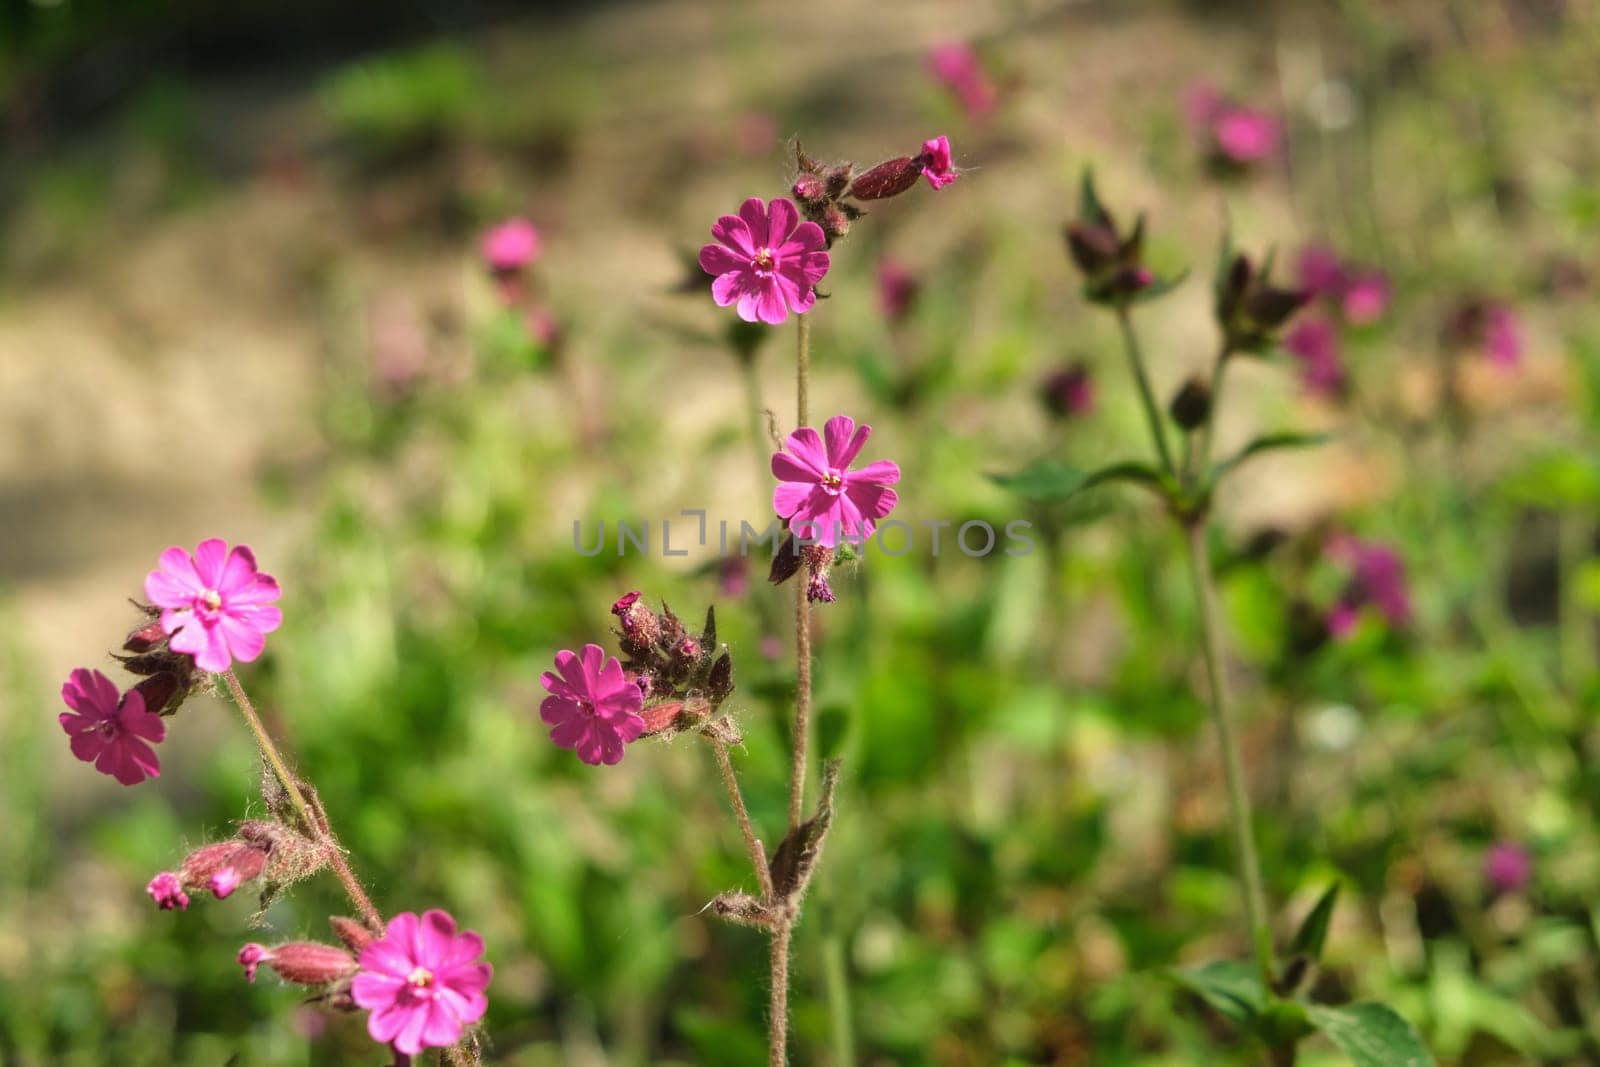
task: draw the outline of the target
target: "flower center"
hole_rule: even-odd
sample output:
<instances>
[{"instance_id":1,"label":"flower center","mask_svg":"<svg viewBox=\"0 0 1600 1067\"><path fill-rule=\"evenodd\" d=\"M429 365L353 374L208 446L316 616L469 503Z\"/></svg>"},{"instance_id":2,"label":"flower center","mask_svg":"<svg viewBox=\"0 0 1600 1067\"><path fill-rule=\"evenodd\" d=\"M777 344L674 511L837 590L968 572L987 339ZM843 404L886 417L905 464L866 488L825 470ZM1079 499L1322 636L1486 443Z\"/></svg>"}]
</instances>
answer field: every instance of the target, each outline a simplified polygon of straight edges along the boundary
<instances>
[{"instance_id":1,"label":"flower center","mask_svg":"<svg viewBox=\"0 0 1600 1067\"><path fill-rule=\"evenodd\" d=\"M843 473L835 468L829 468L821 480L821 484L824 489L836 494L843 488Z\"/></svg>"},{"instance_id":2,"label":"flower center","mask_svg":"<svg viewBox=\"0 0 1600 1067\"><path fill-rule=\"evenodd\" d=\"M406 980L409 986L418 991L424 991L430 989L434 982L434 974L425 967L417 966L411 971Z\"/></svg>"},{"instance_id":3,"label":"flower center","mask_svg":"<svg viewBox=\"0 0 1600 1067\"><path fill-rule=\"evenodd\" d=\"M200 599L202 604L209 610L214 612L220 610L222 606L222 597L218 590L208 589L203 592Z\"/></svg>"},{"instance_id":4,"label":"flower center","mask_svg":"<svg viewBox=\"0 0 1600 1067\"><path fill-rule=\"evenodd\" d=\"M759 272L770 272L775 269L776 255L771 248L763 247L756 251L753 262L754 268Z\"/></svg>"}]
</instances>

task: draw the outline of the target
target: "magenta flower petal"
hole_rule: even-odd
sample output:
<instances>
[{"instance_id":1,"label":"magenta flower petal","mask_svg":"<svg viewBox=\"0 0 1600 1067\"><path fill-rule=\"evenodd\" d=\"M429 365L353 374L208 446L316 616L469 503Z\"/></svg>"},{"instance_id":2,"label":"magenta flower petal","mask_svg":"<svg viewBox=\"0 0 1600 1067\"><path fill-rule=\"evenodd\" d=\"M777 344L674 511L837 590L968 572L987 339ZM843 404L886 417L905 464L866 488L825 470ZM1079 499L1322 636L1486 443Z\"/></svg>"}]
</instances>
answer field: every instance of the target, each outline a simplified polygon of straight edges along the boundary
<instances>
[{"instance_id":1,"label":"magenta flower petal","mask_svg":"<svg viewBox=\"0 0 1600 1067\"><path fill-rule=\"evenodd\" d=\"M829 258L823 250L825 236L815 222L801 221L793 201L781 198L766 202L752 197L741 205L738 216L721 216L710 230L717 243L702 246L699 257L701 268L713 276L712 295L717 306L733 306L742 320L777 325L793 313L804 313L815 305L814 287L828 271Z\"/></svg>"},{"instance_id":2,"label":"magenta flower petal","mask_svg":"<svg viewBox=\"0 0 1600 1067\"><path fill-rule=\"evenodd\" d=\"M69 737L69 746L75 757L84 762L92 762L97 770L114 778L123 785L134 785L149 777L159 777L159 760L149 743L164 740L165 725L160 718L146 710L141 694L135 689L120 697L114 684L102 672L79 668L72 672L62 690L63 701L73 710L59 714L58 721Z\"/></svg>"},{"instance_id":3,"label":"magenta flower petal","mask_svg":"<svg viewBox=\"0 0 1600 1067\"><path fill-rule=\"evenodd\" d=\"M771 468L778 482L773 494L774 512L789 522L792 533L832 548L840 538L859 540L871 535L878 521L888 515L897 502L897 494L887 486L899 480L899 467L890 461L878 461L852 473L849 468L870 436L871 427L841 415L829 420L825 427L826 441L808 426L792 433L786 443L787 451L773 454Z\"/></svg>"},{"instance_id":4,"label":"magenta flower petal","mask_svg":"<svg viewBox=\"0 0 1600 1067\"><path fill-rule=\"evenodd\" d=\"M948 138L942 135L936 138L925 141L921 158L924 164L923 175L933 189L938 190L958 180L959 173L954 166Z\"/></svg>"},{"instance_id":5,"label":"magenta flower petal","mask_svg":"<svg viewBox=\"0 0 1600 1067\"><path fill-rule=\"evenodd\" d=\"M555 656L560 677L545 671L540 680L549 694L540 704L540 719L551 727L551 742L575 751L584 762L614 764L621 759L625 745L641 736L645 723L638 713L642 706L642 694L638 686L627 679L619 661L606 655L598 645L586 644L581 654L563 650Z\"/></svg>"},{"instance_id":6,"label":"magenta flower petal","mask_svg":"<svg viewBox=\"0 0 1600 1067\"><path fill-rule=\"evenodd\" d=\"M391 920L382 937L368 945L359 956L360 969L350 986L353 1001L370 1012L367 1032L375 1039L413 1057L427 1047L447 1047L458 1041L465 1027L481 1018L488 1004L482 993L493 974L490 964L474 962L483 950L482 939L472 932L458 933L453 919L445 912L434 910L419 918L411 913L402 913Z\"/></svg>"},{"instance_id":7,"label":"magenta flower petal","mask_svg":"<svg viewBox=\"0 0 1600 1067\"><path fill-rule=\"evenodd\" d=\"M153 603L162 608L161 622L173 650L193 656L199 669L210 672L226 672L234 660L250 662L259 656L264 647L264 636L280 627L283 615L273 603L282 595L276 580L259 572L253 552L243 544L230 550L222 539L208 539L198 545L193 556L176 546L163 551L157 569L146 576L145 591Z\"/></svg>"}]
</instances>

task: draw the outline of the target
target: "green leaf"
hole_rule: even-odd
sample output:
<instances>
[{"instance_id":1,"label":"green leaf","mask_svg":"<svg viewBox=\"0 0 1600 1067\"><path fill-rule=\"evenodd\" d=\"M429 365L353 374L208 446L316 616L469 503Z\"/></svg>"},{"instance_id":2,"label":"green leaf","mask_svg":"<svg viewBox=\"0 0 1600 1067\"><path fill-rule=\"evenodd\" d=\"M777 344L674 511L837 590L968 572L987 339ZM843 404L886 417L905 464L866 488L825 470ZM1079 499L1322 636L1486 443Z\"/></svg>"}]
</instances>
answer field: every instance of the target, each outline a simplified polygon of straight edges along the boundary
<instances>
[{"instance_id":1,"label":"green leaf","mask_svg":"<svg viewBox=\"0 0 1600 1067\"><path fill-rule=\"evenodd\" d=\"M1108 216L1098 197L1095 187L1092 168L1086 166L1081 177L1079 204L1079 219L1096 222L1102 221Z\"/></svg>"},{"instance_id":2,"label":"green leaf","mask_svg":"<svg viewBox=\"0 0 1600 1067\"><path fill-rule=\"evenodd\" d=\"M1058 502L1068 500L1079 493L1097 486L1120 481L1141 484L1157 492L1164 492L1165 486L1161 473L1147 464L1132 462L1117 463L1092 472L1085 472L1070 464L1048 459L1037 461L1022 470L1010 475L991 475L991 480L1018 493L1026 499L1038 502Z\"/></svg>"},{"instance_id":3,"label":"green leaf","mask_svg":"<svg viewBox=\"0 0 1600 1067\"><path fill-rule=\"evenodd\" d=\"M1266 435L1253 439L1238 452L1217 464L1214 482L1218 482L1250 458L1266 452L1315 446L1330 441L1330 435L1323 433L1305 433L1292 431Z\"/></svg>"},{"instance_id":4,"label":"green leaf","mask_svg":"<svg viewBox=\"0 0 1600 1067\"><path fill-rule=\"evenodd\" d=\"M1308 1008L1308 1019L1359 1067L1434 1067L1434 1058L1410 1024L1390 1007L1377 1002L1363 1002L1340 1007L1312 1006Z\"/></svg>"},{"instance_id":5,"label":"green leaf","mask_svg":"<svg viewBox=\"0 0 1600 1067\"><path fill-rule=\"evenodd\" d=\"M1218 960L1197 967L1171 970L1170 974L1178 984L1199 996L1225 1017L1244 1028L1251 1028L1260 1014L1266 997L1254 968L1245 962L1231 960Z\"/></svg>"},{"instance_id":6,"label":"green leaf","mask_svg":"<svg viewBox=\"0 0 1600 1067\"><path fill-rule=\"evenodd\" d=\"M1321 957L1329 925L1340 889L1339 882L1333 882L1324 892L1299 927L1291 943L1290 949L1291 955L1305 955L1315 962Z\"/></svg>"}]
</instances>

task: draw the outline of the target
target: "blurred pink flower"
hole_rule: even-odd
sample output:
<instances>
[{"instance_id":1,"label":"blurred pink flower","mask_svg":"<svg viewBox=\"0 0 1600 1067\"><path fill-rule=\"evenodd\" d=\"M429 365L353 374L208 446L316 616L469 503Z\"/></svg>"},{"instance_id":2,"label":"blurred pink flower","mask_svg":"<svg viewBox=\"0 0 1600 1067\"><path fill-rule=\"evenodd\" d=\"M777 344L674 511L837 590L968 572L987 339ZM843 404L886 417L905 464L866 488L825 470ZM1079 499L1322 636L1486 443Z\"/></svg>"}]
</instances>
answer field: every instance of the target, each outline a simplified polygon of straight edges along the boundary
<instances>
[{"instance_id":1,"label":"blurred pink flower","mask_svg":"<svg viewBox=\"0 0 1600 1067\"><path fill-rule=\"evenodd\" d=\"M371 1012L368 1022L369 1036L411 1057L428 1047L447 1047L459 1040L465 1027L479 1020L487 1010L486 988L492 977L492 965L480 961L484 948L482 939L473 931L457 932L455 920L443 910L429 910L420 918L412 912L400 913L389 921L383 937L368 944L359 957L360 969L351 986L351 997L358 1006Z\"/></svg>"},{"instance_id":2,"label":"blurred pink flower","mask_svg":"<svg viewBox=\"0 0 1600 1067\"><path fill-rule=\"evenodd\" d=\"M1357 326L1369 325L1379 320L1387 311L1391 297L1391 287L1386 274L1376 270L1367 270L1351 274L1342 288L1342 311L1347 322Z\"/></svg>"},{"instance_id":3,"label":"blurred pink flower","mask_svg":"<svg viewBox=\"0 0 1600 1067\"><path fill-rule=\"evenodd\" d=\"M871 427L863 424L858 429L853 419L840 415L828 420L824 429L826 444L814 429L804 426L788 436L786 450L772 454L771 471L780 480L773 493L773 506L779 517L787 519L795 535L831 549L842 537L858 541L871 535L877 521L888 515L897 502L897 494L890 486L898 482L902 473L893 461L877 461L853 472L849 468L870 435Z\"/></svg>"},{"instance_id":4,"label":"blurred pink flower","mask_svg":"<svg viewBox=\"0 0 1600 1067\"><path fill-rule=\"evenodd\" d=\"M950 42L936 46L929 51L927 60L929 69L935 78L952 93L969 116L975 119L984 119L994 110L996 99L995 90L975 50L966 42Z\"/></svg>"},{"instance_id":5,"label":"blurred pink flower","mask_svg":"<svg viewBox=\"0 0 1600 1067\"><path fill-rule=\"evenodd\" d=\"M1051 413L1062 418L1085 414L1092 410L1094 402L1094 391L1093 382L1087 367L1080 362L1057 370L1046 376L1040 386L1040 396Z\"/></svg>"},{"instance_id":6,"label":"blurred pink flower","mask_svg":"<svg viewBox=\"0 0 1600 1067\"><path fill-rule=\"evenodd\" d=\"M1275 154L1279 146L1282 130L1278 119L1266 111L1249 107L1226 105L1213 120L1211 133L1220 154L1236 164L1249 164L1259 162Z\"/></svg>"},{"instance_id":7,"label":"blurred pink flower","mask_svg":"<svg viewBox=\"0 0 1600 1067\"><path fill-rule=\"evenodd\" d=\"M1483 339L1484 351L1490 361L1500 367L1511 368L1519 365L1524 349L1523 335L1520 320L1513 309L1502 303L1492 303L1486 309L1484 315Z\"/></svg>"},{"instance_id":8,"label":"blurred pink flower","mask_svg":"<svg viewBox=\"0 0 1600 1067\"><path fill-rule=\"evenodd\" d=\"M517 217L499 223L485 232L481 244L481 255L492 272L501 273L520 271L533 262L539 255L542 243L539 233L532 223L525 218Z\"/></svg>"},{"instance_id":9,"label":"blurred pink flower","mask_svg":"<svg viewBox=\"0 0 1600 1067\"><path fill-rule=\"evenodd\" d=\"M711 290L717 306L735 305L738 315L746 322L783 323L790 313L809 312L816 300L814 286L825 276L830 262L822 229L814 222L801 220L793 202L781 197L764 204L758 197L745 200L738 215L722 216L711 230L718 243L705 244L698 255L701 269L715 277Z\"/></svg>"},{"instance_id":10,"label":"blurred pink flower","mask_svg":"<svg viewBox=\"0 0 1600 1067\"><path fill-rule=\"evenodd\" d=\"M1343 389L1344 375L1340 353L1340 340L1335 326L1326 318L1315 316L1303 318L1295 324L1284 338L1283 347L1301 363L1301 382L1308 393L1325 396L1337 395Z\"/></svg>"},{"instance_id":11,"label":"blurred pink flower","mask_svg":"<svg viewBox=\"0 0 1600 1067\"><path fill-rule=\"evenodd\" d=\"M1360 610L1369 605L1376 608L1392 628L1403 628L1411 622L1412 608L1404 562L1396 550L1385 544L1342 535L1330 540L1328 554L1349 569L1351 574L1344 593L1328 619L1330 631L1341 637L1349 633Z\"/></svg>"},{"instance_id":12,"label":"blurred pink flower","mask_svg":"<svg viewBox=\"0 0 1600 1067\"><path fill-rule=\"evenodd\" d=\"M1502 894L1522 892L1530 882L1532 873L1532 858L1525 847L1514 841L1498 841L1487 850L1483 859L1484 877L1495 891Z\"/></svg>"},{"instance_id":13,"label":"blurred pink flower","mask_svg":"<svg viewBox=\"0 0 1600 1067\"><path fill-rule=\"evenodd\" d=\"M737 599L745 595L749 587L749 562L747 557L741 555L726 557L719 566L719 590L722 596L731 599Z\"/></svg>"},{"instance_id":14,"label":"blurred pink flower","mask_svg":"<svg viewBox=\"0 0 1600 1067\"><path fill-rule=\"evenodd\" d=\"M569 651L558 652L555 663L560 675L544 671L540 680L550 695L541 702L540 718L551 727L551 740L561 747L575 750L581 760L592 765L619 763L626 744L640 737L645 725L639 714L643 696L637 684L626 679L619 660L607 657L599 646L587 643L580 654Z\"/></svg>"},{"instance_id":15,"label":"blurred pink flower","mask_svg":"<svg viewBox=\"0 0 1600 1067\"><path fill-rule=\"evenodd\" d=\"M954 167L948 138L944 134L924 142L922 154L918 157L923 164L923 175L933 189L938 190L956 181L959 177L959 171Z\"/></svg>"},{"instance_id":16,"label":"blurred pink flower","mask_svg":"<svg viewBox=\"0 0 1600 1067\"><path fill-rule=\"evenodd\" d=\"M908 316L920 287L920 281L905 265L887 256L879 260L877 276L880 306L885 317L892 323L899 323Z\"/></svg>"},{"instance_id":17,"label":"blurred pink flower","mask_svg":"<svg viewBox=\"0 0 1600 1067\"><path fill-rule=\"evenodd\" d=\"M149 573L144 584L148 599L163 610L160 623L170 636L170 649L195 656L196 666L207 672L226 672L233 661L252 662L263 652L265 635L281 626L282 612L271 604L282 595L275 579L259 572L253 552L243 544L230 550L222 539L209 539L199 543L193 556L178 546L162 552L157 569Z\"/></svg>"},{"instance_id":18,"label":"blurred pink flower","mask_svg":"<svg viewBox=\"0 0 1600 1067\"><path fill-rule=\"evenodd\" d=\"M1311 244L1304 247L1298 256L1297 271L1301 285L1315 296L1337 297L1343 292L1346 284L1345 268L1338 255L1326 245Z\"/></svg>"},{"instance_id":19,"label":"blurred pink flower","mask_svg":"<svg viewBox=\"0 0 1600 1067\"><path fill-rule=\"evenodd\" d=\"M79 668L72 671L61 692L63 700L72 711L60 713L58 721L69 737L72 754L81 761L94 763L96 769L126 786L137 784L146 778L159 776L159 760L148 742L163 741L165 728L160 717L146 710L142 696L136 690L120 696L115 684L100 671Z\"/></svg>"}]
</instances>

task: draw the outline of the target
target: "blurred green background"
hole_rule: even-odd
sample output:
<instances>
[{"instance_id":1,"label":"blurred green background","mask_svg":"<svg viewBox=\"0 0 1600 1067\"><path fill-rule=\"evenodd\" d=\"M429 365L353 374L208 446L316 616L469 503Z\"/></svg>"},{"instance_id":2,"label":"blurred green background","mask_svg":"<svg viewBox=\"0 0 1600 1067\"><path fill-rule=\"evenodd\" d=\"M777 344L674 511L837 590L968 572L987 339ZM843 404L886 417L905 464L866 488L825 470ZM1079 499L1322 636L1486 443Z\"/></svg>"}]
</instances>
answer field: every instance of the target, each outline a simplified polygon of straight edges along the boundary
<instances>
[{"instance_id":1,"label":"blurred green background","mask_svg":"<svg viewBox=\"0 0 1600 1067\"><path fill-rule=\"evenodd\" d=\"M770 485L754 471L748 399L792 411L792 332L772 331L747 382L689 254L742 198L786 191L795 136L815 155L870 164L948 133L963 180L881 205L837 246L814 330L813 412L872 422L871 455L903 466L899 519L1033 520L1040 549L1029 556L873 555L819 615L819 747L847 759L838 818L796 942L793 1057L801 1064L1181 1064L1255 1061L1221 1021L1164 976L1170 965L1244 953L1218 761L1201 703L1195 619L1175 537L1145 500L1110 492L1088 509L1029 509L985 477L1051 454L1089 467L1146 447L1111 323L1082 300L1058 235L1086 164L1115 210L1149 210L1153 261L1197 276L1140 317L1161 397L1212 357L1207 274L1224 227L1251 250L1323 243L1389 274L1390 314L1346 338L1347 398L1307 398L1286 359L1243 366L1221 433L1224 449L1266 428L1329 428L1332 446L1250 467L1221 500L1224 593L1269 890L1285 935L1332 876L1345 886L1318 995L1387 997L1448 1064L1600 1064L1600 779L1596 773L1600 332L1593 291L1600 198L1600 20L1585 2L977 3L254 4L34 0L0 15L0 827L0 1064L381 1063L358 1017L323 1017L272 979L247 986L232 956L243 941L321 937L340 900L326 877L298 887L250 931L251 894L158 914L142 885L258 805L253 749L228 703L196 697L170 722L160 779L126 790L72 759L54 718L70 668L108 665L159 550L214 535L250 543L284 588L285 625L242 678L322 799L384 911L446 907L488 941L491 1061L520 1064L750 1064L764 1056L765 942L700 913L714 894L752 881L704 752L688 741L633 746L619 768L589 768L550 744L535 712L554 651L606 639L613 599L638 588L694 617L712 601L736 664L746 797L770 841L784 818L789 652L762 640L789 600L754 570L732 590L708 550L681 559L574 552L572 520L669 518L685 507L764 524ZM1416 612L1404 628L1365 616L1350 637L1308 649L1290 638L1297 605L1331 606L1345 576L1320 548L1332 529L1391 543L1405 561ZM1282 117L1284 155L1245 174L1217 175L1185 124L1181 95L1202 80ZM541 228L536 297L562 333L553 351L500 303L476 256L485 226L520 213ZM1442 390L1450 310L1484 293L1517 309L1526 349L1512 371L1467 362ZM929 72L931 48L971 42L996 95L992 113L973 114ZM1038 400L1040 378L1079 359L1094 377L1094 410L1059 420ZM922 285L904 321L880 313L877 273L889 259ZM1483 860L1497 840L1531 855L1531 880L1496 891ZM1342 1062L1314 1044L1302 1064Z\"/></svg>"}]
</instances>

